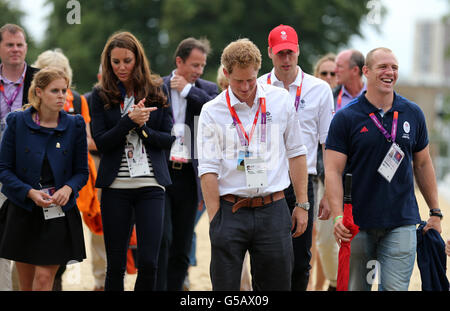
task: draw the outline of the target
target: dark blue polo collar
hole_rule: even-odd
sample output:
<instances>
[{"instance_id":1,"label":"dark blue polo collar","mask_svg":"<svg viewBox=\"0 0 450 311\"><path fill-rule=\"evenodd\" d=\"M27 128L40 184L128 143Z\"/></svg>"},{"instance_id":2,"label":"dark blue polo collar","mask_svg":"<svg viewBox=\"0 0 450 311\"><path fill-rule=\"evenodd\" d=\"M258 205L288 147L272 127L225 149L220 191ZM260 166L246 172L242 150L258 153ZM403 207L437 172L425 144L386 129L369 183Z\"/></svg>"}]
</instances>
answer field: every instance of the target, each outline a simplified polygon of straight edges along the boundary
<instances>
[{"instance_id":1,"label":"dark blue polo collar","mask_svg":"<svg viewBox=\"0 0 450 311\"><path fill-rule=\"evenodd\" d=\"M358 101L355 102L357 105L359 102L361 110L368 115L371 113L380 111L379 110L379 108L375 107L373 104L368 101L365 95L367 91L364 91L359 97ZM403 112L405 107L403 102L401 99L401 97L394 92L394 95L393 104L390 110L385 113L385 115L390 113L394 111Z\"/></svg>"}]
</instances>

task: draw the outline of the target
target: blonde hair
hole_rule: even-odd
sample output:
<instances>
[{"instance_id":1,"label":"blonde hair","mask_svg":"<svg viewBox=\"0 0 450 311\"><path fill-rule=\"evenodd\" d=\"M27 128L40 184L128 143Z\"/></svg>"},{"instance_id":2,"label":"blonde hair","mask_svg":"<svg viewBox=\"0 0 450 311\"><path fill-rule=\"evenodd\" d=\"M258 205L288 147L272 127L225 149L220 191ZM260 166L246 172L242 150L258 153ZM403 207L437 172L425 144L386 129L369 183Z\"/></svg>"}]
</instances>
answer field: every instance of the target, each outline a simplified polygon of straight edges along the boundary
<instances>
[{"instance_id":1,"label":"blonde hair","mask_svg":"<svg viewBox=\"0 0 450 311\"><path fill-rule=\"evenodd\" d=\"M38 57L35 62L32 66L40 69L48 67L54 67L58 68L66 73L69 79L69 85L70 87L73 75L68 58L64 55L60 49L53 50L48 50L41 53Z\"/></svg>"},{"instance_id":2,"label":"blonde hair","mask_svg":"<svg viewBox=\"0 0 450 311\"><path fill-rule=\"evenodd\" d=\"M225 90L229 86L229 82L223 71L224 66L223 65L219 65L221 66L218 68L217 76L216 81L217 79L217 84L218 84L221 90Z\"/></svg>"},{"instance_id":3,"label":"blonde hair","mask_svg":"<svg viewBox=\"0 0 450 311\"><path fill-rule=\"evenodd\" d=\"M24 105L23 110L28 108L33 107L38 111L40 110L41 100L36 93L36 88L40 88L40 89L44 90L49 84L58 79L64 79L67 83L68 87L70 81L68 75L63 71L58 68L54 67L47 67L42 69L35 74L31 83L28 93L28 104Z\"/></svg>"},{"instance_id":4,"label":"blonde hair","mask_svg":"<svg viewBox=\"0 0 450 311\"><path fill-rule=\"evenodd\" d=\"M314 68L314 75L315 77L319 77L319 69L322 64L328 61L331 61L335 63L336 55L333 53L328 53L322 57L315 63Z\"/></svg>"},{"instance_id":5,"label":"blonde hair","mask_svg":"<svg viewBox=\"0 0 450 311\"><path fill-rule=\"evenodd\" d=\"M253 65L255 70L260 70L262 60L261 53L257 46L247 38L243 38L232 42L223 50L221 58L221 63L227 71L228 73L232 73L233 68L236 64L240 68L246 68Z\"/></svg>"}]
</instances>

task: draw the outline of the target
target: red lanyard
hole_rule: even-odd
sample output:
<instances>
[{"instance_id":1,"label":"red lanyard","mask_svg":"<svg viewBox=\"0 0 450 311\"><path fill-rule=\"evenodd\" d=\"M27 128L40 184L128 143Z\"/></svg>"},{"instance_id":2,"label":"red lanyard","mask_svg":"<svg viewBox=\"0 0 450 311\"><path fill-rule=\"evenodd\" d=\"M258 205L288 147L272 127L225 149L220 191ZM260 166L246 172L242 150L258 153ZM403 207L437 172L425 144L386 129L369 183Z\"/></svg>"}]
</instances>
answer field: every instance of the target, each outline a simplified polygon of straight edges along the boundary
<instances>
[{"instance_id":1,"label":"red lanyard","mask_svg":"<svg viewBox=\"0 0 450 311\"><path fill-rule=\"evenodd\" d=\"M302 90L302 86L304 78L304 73L302 70L302 78L301 83L299 87L297 87L296 95L294 104L295 104L296 111L298 111L298 108L300 101ZM271 85L271 73L269 73L267 79L267 84Z\"/></svg>"},{"instance_id":2,"label":"red lanyard","mask_svg":"<svg viewBox=\"0 0 450 311\"><path fill-rule=\"evenodd\" d=\"M258 120L260 109L261 111L261 123L262 127L261 142L265 142L266 138L265 130L266 122L266 101L264 97L259 97L259 106L255 116L250 135L247 134L233 106L231 106L229 92L227 88L226 97L227 105L230 112L233 120L233 124L234 124L238 133L242 146L249 146L252 137Z\"/></svg>"}]
</instances>

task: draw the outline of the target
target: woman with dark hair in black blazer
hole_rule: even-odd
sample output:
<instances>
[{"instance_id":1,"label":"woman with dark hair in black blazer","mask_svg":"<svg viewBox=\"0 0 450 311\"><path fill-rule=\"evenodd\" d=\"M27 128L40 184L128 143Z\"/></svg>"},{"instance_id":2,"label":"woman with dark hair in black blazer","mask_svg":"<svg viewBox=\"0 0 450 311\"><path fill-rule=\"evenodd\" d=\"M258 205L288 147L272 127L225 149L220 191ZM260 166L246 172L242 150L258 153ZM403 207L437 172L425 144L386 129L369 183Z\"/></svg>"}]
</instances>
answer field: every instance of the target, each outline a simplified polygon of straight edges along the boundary
<instances>
[{"instance_id":1,"label":"woman with dark hair in black blazer","mask_svg":"<svg viewBox=\"0 0 450 311\"><path fill-rule=\"evenodd\" d=\"M166 97L162 79L150 71L149 64L140 42L130 32L120 32L111 36L103 50L101 61L103 71L101 80L94 88L92 95L92 119L93 137L101 156L96 184L97 188L102 188L101 207L107 262L107 273L105 283L105 290L123 290L128 244L131 231L135 221L138 244L138 274L134 290L154 290L159 249L162 235L164 198L165 187L171 183L164 150L169 149L175 138L171 136L172 121L166 102ZM130 160L127 155L131 149L134 157Z\"/></svg>"}]
</instances>

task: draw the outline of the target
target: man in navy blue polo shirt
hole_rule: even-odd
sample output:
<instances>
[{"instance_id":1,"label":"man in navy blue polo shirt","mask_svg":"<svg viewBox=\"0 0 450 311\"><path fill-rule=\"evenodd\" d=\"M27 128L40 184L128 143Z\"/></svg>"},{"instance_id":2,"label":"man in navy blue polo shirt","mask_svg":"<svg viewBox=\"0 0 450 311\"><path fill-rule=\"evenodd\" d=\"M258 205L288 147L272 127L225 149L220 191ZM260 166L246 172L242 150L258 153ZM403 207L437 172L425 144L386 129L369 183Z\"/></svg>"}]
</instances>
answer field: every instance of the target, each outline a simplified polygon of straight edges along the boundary
<instances>
[{"instance_id":1,"label":"man in navy blue polo shirt","mask_svg":"<svg viewBox=\"0 0 450 311\"><path fill-rule=\"evenodd\" d=\"M414 265L416 249L416 225L421 221L414 192L414 177L430 209L430 216L425 230L432 228L440 232L442 215L439 209L436 179L429 152L429 144L424 114L418 106L394 92L394 86L398 77L398 64L395 56L390 49L378 48L368 53L363 71L367 81L367 91L351 102L348 106L336 113L331 123L326 143L326 186L329 191L329 202L335 224L334 233L337 241L350 241L351 233L342 223L343 190L342 175L350 172L353 176L352 200L354 221L361 229L352 241L350 262L349 290L370 290L373 281L374 267L378 265L380 277L380 290L407 290Z\"/></svg>"}]
</instances>

